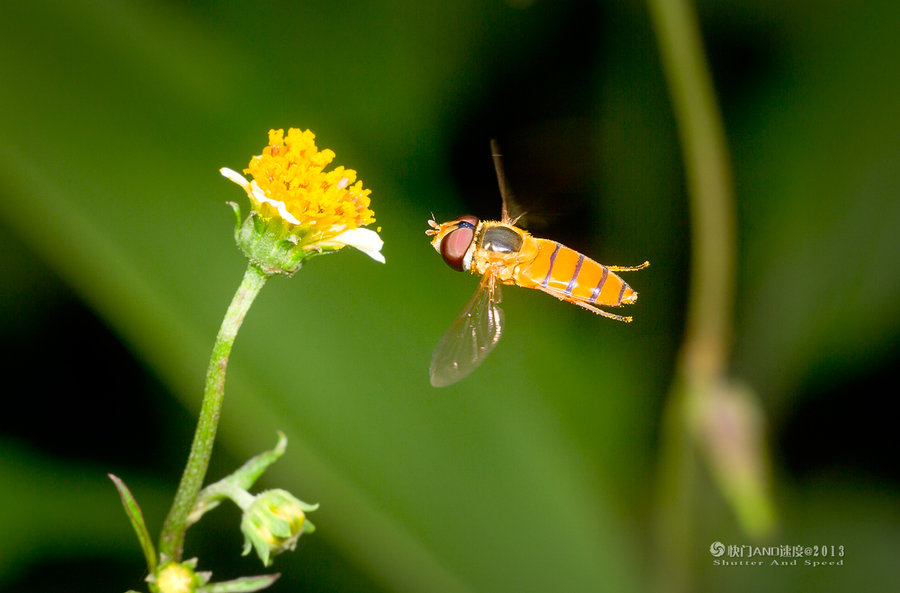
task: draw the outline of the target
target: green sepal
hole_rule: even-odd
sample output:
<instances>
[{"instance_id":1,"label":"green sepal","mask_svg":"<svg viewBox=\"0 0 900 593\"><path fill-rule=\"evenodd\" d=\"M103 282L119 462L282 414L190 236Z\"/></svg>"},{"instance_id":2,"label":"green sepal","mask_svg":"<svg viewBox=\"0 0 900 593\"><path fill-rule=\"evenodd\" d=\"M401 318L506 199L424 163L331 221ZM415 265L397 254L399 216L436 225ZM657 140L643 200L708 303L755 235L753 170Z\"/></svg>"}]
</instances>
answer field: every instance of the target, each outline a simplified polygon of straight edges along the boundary
<instances>
[{"instance_id":1,"label":"green sepal","mask_svg":"<svg viewBox=\"0 0 900 593\"><path fill-rule=\"evenodd\" d=\"M323 245L314 238L319 234L313 225L293 226L277 218L266 220L255 211L251 211L245 220L239 223L235 230L235 241L251 262L263 270L267 275L278 274L291 276L299 270L307 259L315 256L337 252L341 247ZM238 217L240 210L232 205Z\"/></svg>"},{"instance_id":2,"label":"green sepal","mask_svg":"<svg viewBox=\"0 0 900 593\"><path fill-rule=\"evenodd\" d=\"M241 211L240 207L238 203L231 201L225 203L230 206L234 213L236 218L235 233L239 231L243 220Z\"/></svg>"},{"instance_id":3,"label":"green sepal","mask_svg":"<svg viewBox=\"0 0 900 593\"><path fill-rule=\"evenodd\" d=\"M238 245L251 262L259 267L267 274L280 274L290 276L300 269L303 261L297 261L297 245L288 240L288 225L276 224L269 224L255 211L251 211L249 215L236 230L235 239Z\"/></svg>"},{"instance_id":4,"label":"green sepal","mask_svg":"<svg viewBox=\"0 0 900 593\"><path fill-rule=\"evenodd\" d=\"M122 480L113 474L107 474L114 483L119 492L124 509L135 532L145 557L147 563L148 571L152 574L156 570L157 564L156 551L148 531L140 508L130 491Z\"/></svg>"}]
</instances>

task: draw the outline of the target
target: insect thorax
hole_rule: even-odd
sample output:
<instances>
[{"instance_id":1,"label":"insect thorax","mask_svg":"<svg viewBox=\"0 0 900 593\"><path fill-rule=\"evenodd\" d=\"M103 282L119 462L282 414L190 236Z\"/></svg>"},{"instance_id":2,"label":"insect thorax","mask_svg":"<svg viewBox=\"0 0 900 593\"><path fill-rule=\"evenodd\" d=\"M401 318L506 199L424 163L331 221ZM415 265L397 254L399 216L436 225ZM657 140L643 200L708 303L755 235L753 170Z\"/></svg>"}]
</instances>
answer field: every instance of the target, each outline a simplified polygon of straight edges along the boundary
<instances>
[{"instance_id":1,"label":"insect thorax","mask_svg":"<svg viewBox=\"0 0 900 593\"><path fill-rule=\"evenodd\" d=\"M483 223L474 243L471 255L471 264L470 271L478 275L490 274L496 279L503 283L509 284L516 275L521 256L521 251L525 243L525 233L498 222L488 221Z\"/></svg>"},{"instance_id":2,"label":"insect thorax","mask_svg":"<svg viewBox=\"0 0 900 593\"><path fill-rule=\"evenodd\" d=\"M491 226L486 228L480 238L480 247L485 250L497 253L511 253L518 252L522 247L523 243L523 239L520 233L507 226Z\"/></svg>"}]
</instances>

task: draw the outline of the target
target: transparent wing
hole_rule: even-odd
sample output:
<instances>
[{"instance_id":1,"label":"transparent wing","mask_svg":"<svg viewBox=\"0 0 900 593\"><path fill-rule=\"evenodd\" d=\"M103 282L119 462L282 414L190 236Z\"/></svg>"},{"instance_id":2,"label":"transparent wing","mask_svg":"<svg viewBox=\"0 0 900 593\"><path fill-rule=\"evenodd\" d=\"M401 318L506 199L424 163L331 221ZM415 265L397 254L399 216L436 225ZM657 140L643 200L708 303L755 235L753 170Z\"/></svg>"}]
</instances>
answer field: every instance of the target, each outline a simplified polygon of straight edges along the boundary
<instances>
[{"instance_id":1,"label":"transparent wing","mask_svg":"<svg viewBox=\"0 0 900 593\"><path fill-rule=\"evenodd\" d=\"M516 201L507 180L503 166L501 153L497 141L493 138L490 143L496 173L502 199L502 211L501 222L514 225L519 222L520 226L524 226L524 212L521 207Z\"/></svg>"},{"instance_id":2,"label":"transparent wing","mask_svg":"<svg viewBox=\"0 0 900 593\"><path fill-rule=\"evenodd\" d=\"M486 275L471 299L440 340L433 354L430 370L431 384L436 387L446 386L461 380L478 367L493 349L501 337L504 315L499 305L500 297L500 288L491 275Z\"/></svg>"}]
</instances>

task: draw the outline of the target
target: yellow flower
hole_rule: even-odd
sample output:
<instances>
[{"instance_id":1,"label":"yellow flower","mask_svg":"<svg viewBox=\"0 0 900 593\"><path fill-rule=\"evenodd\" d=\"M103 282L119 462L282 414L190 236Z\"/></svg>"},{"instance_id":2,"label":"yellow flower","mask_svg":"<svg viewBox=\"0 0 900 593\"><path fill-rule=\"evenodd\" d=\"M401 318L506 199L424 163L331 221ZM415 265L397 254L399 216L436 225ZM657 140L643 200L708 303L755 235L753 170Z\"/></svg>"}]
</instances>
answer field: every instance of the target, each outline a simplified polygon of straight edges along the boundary
<instances>
[{"instance_id":1,"label":"yellow flower","mask_svg":"<svg viewBox=\"0 0 900 593\"><path fill-rule=\"evenodd\" d=\"M377 261L386 261L380 251L384 243L375 231L363 228L376 220L370 206L370 190L364 188L355 171L339 165L327 173L324 169L334 160L335 153L329 149L317 150L313 132L290 128L286 137L282 129L269 131L269 143L259 156L254 156L244 172L253 176L250 182L241 173L222 167L221 174L242 187L248 195L255 212L264 224L246 224L238 241L250 257L273 272L293 273L290 263L299 263L313 255L335 251L349 245L361 250ZM283 252L270 263L269 258L274 244L290 251L289 262L284 261ZM261 239L267 234L265 249L257 248L250 244ZM291 245L282 245L285 240Z\"/></svg>"}]
</instances>

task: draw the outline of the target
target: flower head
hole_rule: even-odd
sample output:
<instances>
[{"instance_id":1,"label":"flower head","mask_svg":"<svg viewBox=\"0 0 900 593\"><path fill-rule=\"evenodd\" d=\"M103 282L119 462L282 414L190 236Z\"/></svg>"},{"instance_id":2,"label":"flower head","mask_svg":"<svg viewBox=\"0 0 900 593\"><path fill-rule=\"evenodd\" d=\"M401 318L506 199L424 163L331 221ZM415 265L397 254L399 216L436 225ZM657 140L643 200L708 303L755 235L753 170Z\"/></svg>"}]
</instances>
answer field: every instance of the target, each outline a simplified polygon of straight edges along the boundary
<instances>
[{"instance_id":1,"label":"flower head","mask_svg":"<svg viewBox=\"0 0 900 593\"><path fill-rule=\"evenodd\" d=\"M222 175L241 186L246 192L253 208L250 217L241 224L238 208L239 225L236 234L237 241L248 256L270 273L293 273L309 257L338 250L349 245L361 250L377 261L385 262L380 252L383 242L375 231L363 228L376 220L370 206L370 189L364 189L354 170L338 166L326 173L325 169L333 160L336 154L329 149L317 150L313 132L290 128L286 137L282 129L269 131L269 143L258 156L254 156L243 173L252 175L250 182L242 174L227 168L220 169Z\"/></svg>"},{"instance_id":2,"label":"flower head","mask_svg":"<svg viewBox=\"0 0 900 593\"><path fill-rule=\"evenodd\" d=\"M314 526L307 519L305 513L315 510L318 506L304 503L285 490L275 489L259 493L244 510L241 523L241 529L245 537L244 554L248 554L252 546L266 567L271 564L271 557L285 551L294 549L300 536L304 533L314 531Z\"/></svg>"}]
</instances>

